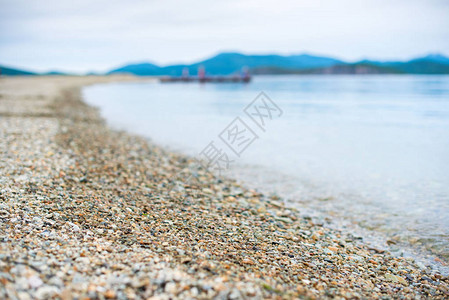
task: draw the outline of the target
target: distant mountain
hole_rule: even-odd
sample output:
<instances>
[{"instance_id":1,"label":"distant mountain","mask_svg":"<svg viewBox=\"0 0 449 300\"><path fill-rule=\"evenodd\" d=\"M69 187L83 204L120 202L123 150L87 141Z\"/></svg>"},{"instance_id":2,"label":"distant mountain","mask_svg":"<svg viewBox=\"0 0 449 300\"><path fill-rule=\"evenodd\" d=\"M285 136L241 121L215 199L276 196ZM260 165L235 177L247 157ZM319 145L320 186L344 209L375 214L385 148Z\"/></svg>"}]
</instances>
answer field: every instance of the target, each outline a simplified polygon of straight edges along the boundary
<instances>
[{"instance_id":1,"label":"distant mountain","mask_svg":"<svg viewBox=\"0 0 449 300\"><path fill-rule=\"evenodd\" d=\"M249 55L232 52L225 52L192 64L181 64L165 66L160 66L148 62L129 64L110 70L107 74L127 73L142 76L182 76L184 68L188 70L190 75L196 75L201 66L205 67L207 75L227 75L239 73L243 67L248 67L252 74L371 74L449 74L449 58L440 54L431 54L406 61L384 61L364 60L354 63L349 63L335 58L305 54L283 56L279 55ZM55 71L44 73L37 73L8 67L0 66L1 75L67 75L67 73Z\"/></svg>"},{"instance_id":2,"label":"distant mountain","mask_svg":"<svg viewBox=\"0 0 449 300\"><path fill-rule=\"evenodd\" d=\"M58 71L48 71L50 72L43 73L40 75L56 76L62 76L71 75L69 74L64 72Z\"/></svg>"},{"instance_id":3,"label":"distant mountain","mask_svg":"<svg viewBox=\"0 0 449 300\"><path fill-rule=\"evenodd\" d=\"M203 61L192 65L193 69L203 65L209 74L226 75L241 71L242 66L245 66L251 69L264 66L265 67L270 66L288 69L302 69L324 67L330 66L343 62L332 58L307 55L308 54L284 56L276 55L247 55L236 53L223 53Z\"/></svg>"},{"instance_id":4,"label":"distant mountain","mask_svg":"<svg viewBox=\"0 0 449 300\"><path fill-rule=\"evenodd\" d=\"M340 74L363 75L386 74L399 74L403 72L386 66L379 66L371 64L363 63L354 63L352 64L341 64L333 66L327 68L323 68L308 70L307 74L334 74L338 75Z\"/></svg>"},{"instance_id":5,"label":"distant mountain","mask_svg":"<svg viewBox=\"0 0 449 300\"><path fill-rule=\"evenodd\" d=\"M285 56L277 55L247 55L239 53L222 53L208 59L192 64L184 64L161 67L151 63L131 64L110 71L109 74L118 73L129 73L137 75L158 75L181 76L184 69L188 70L190 74L197 74L198 68L204 66L208 75L226 75L238 73L244 66L249 67L251 74L449 74L449 58L439 54L431 54L426 56L403 62L399 61L389 61L383 62L379 61L365 60L355 63L348 63L334 58L310 55L306 54Z\"/></svg>"},{"instance_id":6,"label":"distant mountain","mask_svg":"<svg viewBox=\"0 0 449 300\"><path fill-rule=\"evenodd\" d=\"M186 67L190 74L196 74L200 66L204 66L208 74L213 75L227 75L239 72L241 68L245 66L251 69L262 67L275 67L287 69L306 69L311 68L326 67L341 63L343 61L327 57L314 56L305 54L285 56L277 55L248 55L237 53L222 53L208 59L189 65L177 65L162 67L152 64L144 63L127 65L109 72L109 74L116 73L131 73L137 75L163 75L180 76Z\"/></svg>"},{"instance_id":7,"label":"distant mountain","mask_svg":"<svg viewBox=\"0 0 449 300\"><path fill-rule=\"evenodd\" d=\"M114 69L108 72L107 74L122 73L128 73L140 76L151 75L160 75L160 67L154 64L148 63L139 63L137 64L133 64L125 65L121 67Z\"/></svg>"},{"instance_id":8,"label":"distant mountain","mask_svg":"<svg viewBox=\"0 0 449 300\"><path fill-rule=\"evenodd\" d=\"M19 69L15 68L0 66L0 75L11 76L35 76L40 75L55 76L68 75L70 74L66 73L58 71L50 71L43 73L38 73Z\"/></svg>"},{"instance_id":9,"label":"distant mountain","mask_svg":"<svg viewBox=\"0 0 449 300\"><path fill-rule=\"evenodd\" d=\"M279 70L274 73L264 72L264 74L411 74L434 75L438 75L449 74L449 65L434 62L422 59L424 60L415 60L408 62L380 63L382 64L365 61L351 64L342 64L329 67L304 70L292 70L280 73ZM253 74L260 74L260 70L254 70Z\"/></svg>"},{"instance_id":10,"label":"distant mountain","mask_svg":"<svg viewBox=\"0 0 449 300\"><path fill-rule=\"evenodd\" d=\"M375 65L388 68L396 72L408 74L449 74L449 58L441 55L430 55L419 58L416 58L408 61L402 62L398 61L394 62L385 62L373 61L365 60L358 63L361 63Z\"/></svg>"},{"instance_id":11,"label":"distant mountain","mask_svg":"<svg viewBox=\"0 0 449 300\"><path fill-rule=\"evenodd\" d=\"M449 65L449 58L437 53L433 53L435 54L430 54L421 58L415 59L416 60L424 60L436 62L436 63L447 64Z\"/></svg>"},{"instance_id":12,"label":"distant mountain","mask_svg":"<svg viewBox=\"0 0 449 300\"><path fill-rule=\"evenodd\" d=\"M287 74L318 74L323 75L328 74L337 75L350 74L354 75L371 74L399 74L403 72L388 67L380 66L374 64L364 63L359 63L349 64L343 63L328 67L322 68L300 69L302 70L288 69L267 67L257 68L252 70L252 74L258 75L262 75Z\"/></svg>"},{"instance_id":13,"label":"distant mountain","mask_svg":"<svg viewBox=\"0 0 449 300\"><path fill-rule=\"evenodd\" d=\"M407 74L449 74L449 64L440 63L434 61L423 58L421 59L415 59L408 62L400 63L389 63L383 65Z\"/></svg>"},{"instance_id":14,"label":"distant mountain","mask_svg":"<svg viewBox=\"0 0 449 300\"><path fill-rule=\"evenodd\" d=\"M20 76L27 75L37 75L37 73L35 73L28 71L18 69L2 66L0 66L0 75L3 76L3 75L10 76L17 76L22 75Z\"/></svg>"}]
</instances>

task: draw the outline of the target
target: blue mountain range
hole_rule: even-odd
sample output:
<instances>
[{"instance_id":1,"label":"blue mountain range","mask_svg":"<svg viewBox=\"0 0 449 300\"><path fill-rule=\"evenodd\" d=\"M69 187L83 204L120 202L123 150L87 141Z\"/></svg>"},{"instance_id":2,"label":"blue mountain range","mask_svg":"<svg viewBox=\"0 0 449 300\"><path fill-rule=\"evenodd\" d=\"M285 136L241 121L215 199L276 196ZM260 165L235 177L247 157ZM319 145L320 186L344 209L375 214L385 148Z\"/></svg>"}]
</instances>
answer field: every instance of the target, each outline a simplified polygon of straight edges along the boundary
<instances>
[{"instance_id":1,"label":"blue mountain range","mask_svg":"<svg viewBox=\"0 0 449 300\"><path fill-rule=\"evenodd\" d=\"M196 74L200 66L204 67L208 75L228 75L238 73L244 66L248 67L253 74L391 74L449 74L449 58L439 54L433 54L403 62L386 62L366 60L354 63L349 63L335 58L305 54L284 56L278 55L247 55L239 53L221 53L208 59L191 64L186 64L166 66L159 66L151 63L129 64L112 70L107 74L122 73L130 73L136 75L160 75L181 76L184 69L188 70L190 74Z\"/></svg>"},{"instance_id":2,"label":"blue mountain range","mask_svg":"<svg viewBox=\"0 0 449 300\"><path fill-rule=\"evenodd\" d=\"M116 69L111 70L108 74L117 73L131 73L137 75L163 75L180 76L184 69L188 69L190 74L196 74L200 66L204 67L208 74L217 75L227 75L239 72L243 66L253 69L260 67L273 66L289 69L308 68L316 68L328 66L344 62L337 59L309 55L305 54L299 55L282 56L278 55L246 55L239 53L222 53L208 59L188 65L175 65L160 67L154 64L146 63L126 65Z\"/></svg>"},{"instance_id":3,"label":"blue mountain range","mask_svg":"<svg viewBox=\"0 0 449 300\"><path fill-rule=\"evenodd\" d=\"M192 76L197 74L199 67L204 67L208 75L226 75L235 74L241 71L242 67L249 67L251 74L449 74L449 58L440 54L432 54L406 61L384 61L364 60L353 63L343 61L332 57L318 56L308 54L290 55L285 56L272 54L268 55L249 55L233 52L226 52L192 64L182 64L163 66L148 62L128 64L111 70L105 74L117 74L121 73L132 74L139 76L181 76L186 68ZM64 75L60 72L36 73L4 66L0 66L0 75Z\"/></svg>"}]
</instances>

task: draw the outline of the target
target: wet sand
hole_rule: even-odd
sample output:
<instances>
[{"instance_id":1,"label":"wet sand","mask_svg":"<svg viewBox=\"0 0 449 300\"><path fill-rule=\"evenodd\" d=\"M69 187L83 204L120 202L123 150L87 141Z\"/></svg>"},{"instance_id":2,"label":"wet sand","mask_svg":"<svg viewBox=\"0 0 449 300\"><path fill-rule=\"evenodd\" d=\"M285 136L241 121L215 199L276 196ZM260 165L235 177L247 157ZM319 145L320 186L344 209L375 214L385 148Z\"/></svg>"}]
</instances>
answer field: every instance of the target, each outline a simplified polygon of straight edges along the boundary
<instances>
[{"instance_id":1,"label":"wet sand","mask_svg":"<svg viewBox=\"0 0 449 300\"><path fill-rule=\"evenodd\" d=\"M284 207L281 200L242 187L235 181L218 179L196 166L193 159L166 151L137 136L109 129L94 108L87 106L80 97L80 89L83 85L121 80L143 80L130 77L68 77L0 78L0 85L0 298L23 299L73 298L164 299L204 298L231 299L287 298L449 298L449 278L421 269L410 260L394 257L387 252L369 247L356 237L326 227L298 214L295 209Z\"/></svg>"}]
</instances>

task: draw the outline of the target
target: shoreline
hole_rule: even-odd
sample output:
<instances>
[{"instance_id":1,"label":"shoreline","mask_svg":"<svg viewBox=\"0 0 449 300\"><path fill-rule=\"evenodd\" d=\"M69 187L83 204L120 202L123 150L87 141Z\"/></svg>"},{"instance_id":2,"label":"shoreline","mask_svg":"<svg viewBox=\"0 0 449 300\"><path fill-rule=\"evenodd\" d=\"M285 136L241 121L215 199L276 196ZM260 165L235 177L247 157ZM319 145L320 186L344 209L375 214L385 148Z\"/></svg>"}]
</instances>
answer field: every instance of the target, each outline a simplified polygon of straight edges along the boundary
<instances>
[{"instance_id":1,"label":"shoreline","mask_svg":"<svg viewBox=\"0 0 449 300\"><path fill-rule=\"evenodd\" d=\"M312 298L449 297L449 277L436 274L428 274L409 260L395 257L367 246L349 234L327 228L299 215L293 208L286 208L283 204L256 191L245 189L232 180L219 181L203 170L193 170L191 159L165 150L148 143L147 139L108 129L97 110L82 102L79 89L86 84L143 79L121 76L117 77L68 77L0 78L0 148L2 155L0 202L1 235L0 264L0 298L17 297L21 299L59 297L67 300L74 297L135 298L223 298L244 299L308 297ZM192 184L186 185L182 180L193 173ZM175 174L180 174L177 181L172 180Z\"/></svg>"},{"instance_id":2,"label":"shoreline","mask_svg":"<svg viewBox=\"0 0 449 300\"><path fill-rule=\"evenodd\" d=\"M251 174L255 177L241 176L235 176L231 177L247 188L255 188L260 192L267 195L276 195L281 198L286 206L298 209L301 216L310 216L314 222L323 223L326 227L354 235L363 239L363 243L367 244L371 247L383 251L391 253L394 257L401 257L413 259L416 264L422 269L425 269L432 273L436 272L445 275L449 275L449 266L446 257L435 251L428 245L420 243L412 242L418 238L412 237L404 240L399 236L382 231L377 228L373 229L362 225L348 215L331 213L325 209L321 210L314 206L296 200L297 196L287 192L277 192L282 188L266 188L266 184L262 184L253 180L258 174ZM246 168L245 172L252 167L257 169L260 173L267 172L276 172L273 170L257 166L246 165L240 169ZM288 180L288 175L280 173L276 176L285 176L284 180ZM319 201L324 198L315 198ZM245 180L250 178L254 181Z\"/></svg>"},{"instance_id":3,"label":"shoreline","mask_svg":"<svg viewBox=\"0 0 449 300\"><path fill-rule=\"evenodd\" d=\"M405 193L399 192L403 186L387 187L383 190L379 183L383 180L365 180L364 184L359 183L354 186L348 180L336 181L329 181L330 177L316 172L325 159L314 160L315 167L310 170L299 169L295 171L289 169L289 165L302 164L301 157L311 160L310 154L299 149L297 155L292 156L284 149L290 145L294 137L286 138L283 133L287 128L281 125L272 135L261 139L256 148L262 149L257 157L258 150L248 155L244 155L230 165L226 173L220 175L236 180L250 189L256 189L265 195L277 195L282 199L284 204L297 208L302 215L316 216L315 223L320 222L329 227L341 230L363 238L365 242L376 248L390 251L394 256L413 258L422 269L429 268L444 275L449 275L448 253L444 246L449 244L449 240L444 235L444 212L431 214L434 210L428 205L423 212L416 214L418 206L405 208L389 204L389 193L401 193L401 200L397 202L406 202L413 205L422 191L410 189ZM220 92L194 90L199 93L193 98L189 91L186 97L192 97L187 102L174 98L181 85L170 86L154 83L143 84L125 83L117 83L83 88L83 96L86 103L100 109L101 115L112 129L121 130L144 137L151 142L169 151L197 158L208 138L214 135L220 122L210 117L215 113L208 108L211 100L220 96ZM349 180L351 166L341 164L332 168ZM272 156L289 157L288 164L281 158L274 166L263 158ZM202 109L205 110L199 120L191 121L188 115ZM180 136L175 124L179 121L188 124L184 133ZM249 88L255 94L267 82L255 82ZM269 145L275 140L279 141L284 140L280 149L273 152ZM434 199L438 189L428 189L425 195L430 199ZM158 113L161 109L170 112L167 118L159 119ZM296 134L297 139L302 137L312 143L310 134ZM410 179L407 174L395 178L406 181ZM389 176L387 171L377 178L384 178ZM321 153L322 158L333 153L326 152ZM196 124L208 123L207 129ZM374 168L368 161L364 168ZM321 170L325 172L326 166L321 165ZM159 97L158 101L150 101L155 97ZM362 177L370 175L362 172ZM322 101L328 98L323 94ZM289 108L293 114L296 109ZM220 112L217 117L225 116ZM244 98L250 99L249 93ZM326 127L326 120L321 124ZM381 173L386 170L376 169ZM385 209L388 205L393 210ZM363 143L370 142L362 139ZM280 103L284 102L281 96ZM415 148L418 144L409 147ZM413 166L412 160L409 166Z\"/></svg>"}]
</instances>

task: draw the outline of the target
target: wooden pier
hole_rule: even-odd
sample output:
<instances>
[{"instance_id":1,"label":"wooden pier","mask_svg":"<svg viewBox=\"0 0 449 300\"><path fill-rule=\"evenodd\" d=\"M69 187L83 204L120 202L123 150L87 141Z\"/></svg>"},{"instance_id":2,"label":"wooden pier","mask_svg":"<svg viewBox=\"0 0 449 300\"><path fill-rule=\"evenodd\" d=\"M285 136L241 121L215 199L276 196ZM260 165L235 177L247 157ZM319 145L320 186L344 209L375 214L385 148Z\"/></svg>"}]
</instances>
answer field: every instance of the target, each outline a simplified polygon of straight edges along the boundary
<instances>
[{"instance_id":1,"label":"wooden pier","mask_svg":"<svg viewBox=\"0 0 449 300\"><path fill-rule=\"evenodd\" d=\"M159 78L160 82L164 83L181 82L191 82L210 83L208 82L215 83L247 83L251 81L251 77L249 76L244 77L238 76L212 76L200 78L201 77L177 77L165 76Z\"/></svg>"},{"instance_id":2,"label":"wooden pier","mask_svg":"<svg viewBox=\"0 0 449 300\"><path fill-rule=\"evenodd\" d=\"M190 76L188 68L185 68L182 73L182 76L166 76L160 77L159 81L164 83L179 82L197 82L204 83L208 82L215 83L247 83L251 81L251 77L247 67L242 68L241 74L232 75L226 76L206 76L205 68L201 66L198 70L198 76Z\"/></svg>"}]
</instances>

